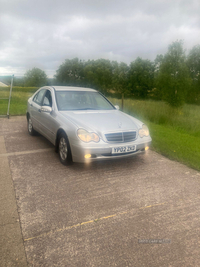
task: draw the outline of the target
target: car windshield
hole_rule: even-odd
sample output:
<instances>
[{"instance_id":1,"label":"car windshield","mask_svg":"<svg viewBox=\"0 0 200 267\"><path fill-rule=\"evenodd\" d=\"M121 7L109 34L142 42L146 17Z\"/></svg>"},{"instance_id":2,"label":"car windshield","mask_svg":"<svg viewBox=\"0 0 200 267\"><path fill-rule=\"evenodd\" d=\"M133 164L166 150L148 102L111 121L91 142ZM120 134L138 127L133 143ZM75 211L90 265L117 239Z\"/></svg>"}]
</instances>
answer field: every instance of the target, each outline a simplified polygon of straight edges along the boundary
<instances>
[{"instance_id":1,"label":"car windshield","mask_svg":"<svg viewBox=\"0 0 200 267\"><path fill-rule=\"evenodd\" d=\"M57 102L58 110L62 111L71 110L110 110L115 109L113 105L105 98L101 94L97 92L85 91L56 91L56 98Z\"/></svg>"}]
</instances>

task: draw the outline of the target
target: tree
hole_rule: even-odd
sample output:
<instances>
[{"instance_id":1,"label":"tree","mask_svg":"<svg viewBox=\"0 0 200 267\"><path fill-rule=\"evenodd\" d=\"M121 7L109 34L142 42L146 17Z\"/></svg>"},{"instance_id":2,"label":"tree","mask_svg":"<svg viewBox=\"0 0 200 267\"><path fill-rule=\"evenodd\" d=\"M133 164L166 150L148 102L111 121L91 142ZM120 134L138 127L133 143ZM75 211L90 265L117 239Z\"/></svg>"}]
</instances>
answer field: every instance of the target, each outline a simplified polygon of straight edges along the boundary
<instances>
[{"instance_id":1,"label":"tree","mask_svg":"<svg viewBox=\"0 0 200 267\"><path fill-rule=\"evenodd\" d=\"M112 88L112 65L110 61L105 59L97 59L99 60L94 60L86 62L84 70L85 82L86 86L93 87L93 88L101 91L104 93L108 92L108 90Z\"/></svg>"},{"instance_id":2,"label":"tree","mask_svg":"<svg viewBox=\"0 0 200 267\"><path fill-rule=\"evenodd\" d=\"M13 85L15 86L24 87L24 77L15 77L14 75Z\"/></svg>"},{"instance_id":3,"label":"tree","mask_svg":"<svg viewBox=\"0 0 200 267\"><path fill-rule=\"evenodd\" d=\"M153 88L151 97L156 100L161 100L162 98L162 93L157 83L156 83L160 70L160 68L163 62L164 56L162 54L158 54L160 55L157 55L154 61L154 88Z\"/></svg>"},{"instance_id":4,"label":"tree","mask_svg":"<svg viewBox=\"0 0 200 267\"><path fill-rule=\"evenodd\" d=\"M187 96L187 101L191 103L196 103L200 101L200 45L196 45L198 46L194 46L190 51L187 58L187 65L189 69L191 80L192 78L192 87L188 95Z\"/></svg>"},{"instance_id":5,"label":"tree","mask_svg":"<svg viewBox=\"0 0 200 267\"><path fill-rule=\"evenodd\" d=\"M58 84L72 86L82 86L84 82L84 74L83 70L84 68L84 62L83 62L77 58L75 58L71 60L70 59L66 59L64 63L60 65L56 73L55 77L58 83Z\"/></svg>"},{"instance_id":6,"label":"tree","mask_svg":"<svg viewBox=\"0 0 200 267\"><path fill-rule=\"evenodd\" d=\"M46 85L47 81L47 76L45 72L38 68L34 68L32 69L27 71L24 76L25 84L25 86L34 86L38 87Z\"/></svg>"},{"instance_id":7,"label":"tree","mask_svg":"<svg viewBox=\"0 0 200 267\"><path fill-rule=\"evenodd\" d=\"M131 93L133 93L135 97L140 98L146 98L153 88L154 76L154 64L149 60L143 60L142 58L138 57L133 63L132 61L130 65L129 78L129 86Z\"/></svg>"},{"instance_id":8,"label":"tree","mask_svg":"<svg viewBox=\"0 0 200 267\"><path fill-rule=\"evenodd\" d=\"M162 98L173 107L178 107L182 105L185 101L186 96L191 84L191 79L189 75L189 71L186 62L185 52L183 49L183 41L177 41L169 45L168 51L164 57L161 64L157 79L157 83L162 91Z\"/></svg>"},{"instance_id":9,"label":"tree","mask_svg":"<svg viewBox=\"0 0 200 267\"><path fill-rule=\"evenodd\" d=\"M157 55L155 60L154 61L154 70L155 76L159 73L161 65L162 65L163 60L164 56L162 54L158 54L160 55Z\"/></svg>"},{"instance_id":10,"label":"tree","mask_svg":"<svg viewBox=\"0 0 200 267\"><path fill-rule=\"evenodd\" d=\"M118 61L113 61L112 64L112 81L113 89L114 89L116 93L125 94L123 93L128 93L128 80L129 66L125 63L121 62L121 63L116 62Z\"/></svg>"}]
</instances>

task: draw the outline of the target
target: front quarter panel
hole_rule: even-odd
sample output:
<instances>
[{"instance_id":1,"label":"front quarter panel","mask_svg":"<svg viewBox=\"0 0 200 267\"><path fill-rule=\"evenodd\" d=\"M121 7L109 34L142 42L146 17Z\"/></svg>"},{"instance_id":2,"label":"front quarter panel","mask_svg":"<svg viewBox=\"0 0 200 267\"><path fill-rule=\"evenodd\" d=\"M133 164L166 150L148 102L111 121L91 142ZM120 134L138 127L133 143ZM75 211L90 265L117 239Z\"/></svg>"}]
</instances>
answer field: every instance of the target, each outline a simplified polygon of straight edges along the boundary
<instances>
[{"instance_id":1,"label":"front quarter panel","mask_svg":"<svg viewBox=\"0 0 200 267\"><path fill-rule=\"evenodd\" d=\"M58 126L57 133L61 130L63 130L66 134L70 143L70 145L78 141L77 133L78 127L70 118L69 120L66 116L64 117L58 110L56 119L58 123Z\"/></svg>"}]
</instances>

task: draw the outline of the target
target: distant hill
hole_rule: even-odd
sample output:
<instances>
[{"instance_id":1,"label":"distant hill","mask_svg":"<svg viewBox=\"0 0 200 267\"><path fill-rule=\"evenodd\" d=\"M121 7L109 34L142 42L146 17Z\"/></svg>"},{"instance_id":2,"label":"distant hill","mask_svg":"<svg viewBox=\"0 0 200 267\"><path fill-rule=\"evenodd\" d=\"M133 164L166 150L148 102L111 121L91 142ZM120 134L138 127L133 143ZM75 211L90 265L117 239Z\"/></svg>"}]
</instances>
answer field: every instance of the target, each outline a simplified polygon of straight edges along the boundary
<instances>
[{"instance_id":1,"label":"distant hill","mask_svg":"<svg viewBox=\"0 0 200 267\"><path fill-rule=\"evenodd\" d=\"M3 82L1 83L8 85L6 86L10 86L11 82L11 76L0 76L0 82Z\"/></svg>"},{"instance_id":2,"label":"distant hill","mask_svg":"<svg viewBox=\"0 0 200 267\"><path fill-rule=\"evenodd\" d=\"M13 86L15 86L24 87L24 76L14 76ZM11 80L12 76L0 76L0 82L1 82L7 85L8 86L10 86L11 82ZM47 85L55 85L55 79L53 78L47 78L47 84L44 84L44 86Z\"/></svg>"}]
</instances>

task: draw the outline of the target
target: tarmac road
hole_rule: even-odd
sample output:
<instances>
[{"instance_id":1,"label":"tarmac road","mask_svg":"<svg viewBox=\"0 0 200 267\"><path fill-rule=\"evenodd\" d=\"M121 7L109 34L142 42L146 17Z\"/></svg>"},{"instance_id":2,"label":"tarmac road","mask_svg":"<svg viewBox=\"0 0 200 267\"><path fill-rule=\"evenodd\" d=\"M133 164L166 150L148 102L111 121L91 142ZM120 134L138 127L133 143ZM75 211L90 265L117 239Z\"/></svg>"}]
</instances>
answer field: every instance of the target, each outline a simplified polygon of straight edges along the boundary
<instances>
[{"instance_id":1,"label":"tarmac road","mask_svg":"<svg viewBox=\"0 0 200 267\"><path fill-rule=\"evenodd\" d=\"M88 165L74 164L68 168L61 164L53 147L46 139L39 135L34 137L28 135L26 128L26 117L12 117L8 119L0 119L0 249L1 266L78 266L82 267L101 266L150 266L154 267L161 266L199 266L200 254L200 173L183 165L168 159L152 151L146 154L123 160L93 163Z\"/></svg>"}]
</instances>

